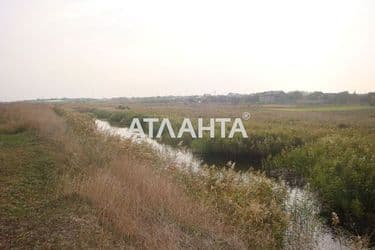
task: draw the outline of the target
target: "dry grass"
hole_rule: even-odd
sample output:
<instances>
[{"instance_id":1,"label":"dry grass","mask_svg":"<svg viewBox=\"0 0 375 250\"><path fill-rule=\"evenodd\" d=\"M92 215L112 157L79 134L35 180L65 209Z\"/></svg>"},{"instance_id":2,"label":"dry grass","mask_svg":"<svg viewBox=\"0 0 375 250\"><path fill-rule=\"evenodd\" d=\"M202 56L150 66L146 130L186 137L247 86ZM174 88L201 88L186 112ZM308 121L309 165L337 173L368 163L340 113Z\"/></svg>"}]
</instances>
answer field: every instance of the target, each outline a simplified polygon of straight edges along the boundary
<instances>
[{"instance_id":1,"label":"dry grass","mask_svg":"<svg viewBox=\"0 0 375 250\"><path fill-rule=\"evenodd\" d=\"M213 169L209 170L207 175L195 176L190 173L183 173L177 170L166 170L163 166L164 162L147 147L143 145L134 145L128 141L122 141L110 136L105 137L92 132L77 132L85 135L85 150L90 145L95 145L95 154L89 153L91 155L100 156L110 161L97 159L95 163L102 162L104 167L90 167L83 177L74 182L73 191L90 199L95 204L104 222L108 222L115 227L117 231L126 236L136 247L149 248L232 248L239 249L248 247L273 249L281 247L282 237L285 224L285 215L282 209L282 201L285 194L281 191L273 190L273 183L264 177L254 179L249 186L235 180L237 175L234 171L218 172ZM87 121L82 120L78 122L80 115L65 114L68 120L74 119L74 125L83 124L77 131L87 130L88 126ZM216 176L225 176L219 181Z\"/></svg>"},{"instance_id":2,"label":"dry grass","mask_svg":"<svg viewBox=\"0 0 375 250\"><path fill-rule=\"evenodd\" d=\"M0 105L3 122L0 121L0 130L4 133L15 133L26 130L35 130L41 137L46 138L56 144L61 151L53 158L59 165L60 187L59 192L67 197L76 195L89 201L101 223L119 239L123 247L129 248L156 249L197 248L242 249L246 248L271 249L280 248L285 221L280 202L272 190L272 183L264 178L252 185L247 186L237 183L231 186L232 177L213 183L207 183L213 180L215 173L207 179L200 177L196 178L162 168L163 162L148 148L142 145L135 145L128 141L123 141L118 138L104 135L98 133L92 120L84 115L58 109L45 105L21 104Z\"/></svg>"},{"instance_id":3,"label":"dry grass","mask_svg":"<svg viewBox=\"0 0 375 250\"><path fill-rule=\"evenodd\" d=\"M104 222L116 226L116 231L127 237L137 247L152 249L160 248L167 249L174 249L183 247L198 248L219 247L223 242L230 247L241 248L241 244L232 240L226 234L224 226L218 224L210 211L201 204L194 202L184 193L182 189L166 178L160 175L156 175L146 166L127 157L123 157L112 164L110 168L99 169L90 174L88 178L78 183L76 189L79 194L92 200Z\"/></svg>"},{"instance_id":4,"label":"dry grass","mask_svg":"<svg viewBox=\"0 0 375 250\"><path fill-rule=\"evenodd\" d=\"M1 105L0 104L0 191L0 249L49 249L54 248L63 249L112 248L126 245L114 236L112 232L102 227L99 218L95 216L94 209L76 195L67 196L62 193L59 185L62 174L67 171L65 159L69 157L62 142L69 141L66 135L67 125L63 119L55 114L50 107L38 105L14 104Z\"/></svg>"},{"instance_id":5,"label":"dry grass","mask_svg":"<svg viewBox=\"0 0 375 250\"><path fill-rule=\"evenodd\" d=\"M215 243L212 238L220 239L220 227L214 227L214 231L209 226L212 216L206 212L204 207L191 201L183 191L166 178L155 174L145 163L130 157L128 153L119 155L119 149L123 154L127 149L113 147L117 142L115 138L108 140L97 134L90 127L90 122L81 117L69 116L68 119L72 126L68 129L64 120L53 112L50 107L42 105L30 105L15 104L1 106L2 118L8 122L1 124L2 133L16 133L31 129L36 130L41 135L61 143L63 152L60 156L67 166L64 171L65 189L70 189L71 193L77 193L89 199L97 209L97 214L103 223L114 228L118 234L127 238L130 245L145 248L174 248L178 246L198 247L220 244L222 240ZM194 232L194 227L198 228L201 232ZM68 186L74 182L74 187ZM192 232L187 232L190 227ZM71 180L74 176L76 181Z\"/></svg>"},{"instance_id":6,"label":"dry grass","mask_svg":"<svg viewBox=\"0 0 375 250\"><path fill-rule=\"evenodd\" d=\"M29 129L33 129L37 131L45 137L49 137L57 139L61 139L64 135L66 128L66 124L64 120L53 112L50 106L37 104L31 104L14 103L10 104L1 104L0 106L1 120L4 122L0 122L0 133L11 134L21 132Z\"/></svg>"},{"instance_id":7,"label":"dry grass","mask_svg":"<svg viewBox=\"0 0 375 250\"><path fill-rule=\"evenodd\" d=\"M93 130L87 129L93 124L81 116L74 114L66 114L70 123L74 125L74 133L85 135L79 143L83 143L85 147L81 147L81 158L76 161L87 165L81 169L80 174L68 179L65 186L65 192L78 194L89 199L97 209L97 213L104 224L114 228L117 233L126 238L132 246L150 249L161 248L165 249L188 248L231 248L242 249L244 245L233 232L230 227L226 226L218 219L216 211L206 206L201 202L194 200L178 185L162 171L155 166L156 158L148 149L138 145L133 145L128 141L121 141L117 138L98 134Z\"/></svg>"}]
</instances>

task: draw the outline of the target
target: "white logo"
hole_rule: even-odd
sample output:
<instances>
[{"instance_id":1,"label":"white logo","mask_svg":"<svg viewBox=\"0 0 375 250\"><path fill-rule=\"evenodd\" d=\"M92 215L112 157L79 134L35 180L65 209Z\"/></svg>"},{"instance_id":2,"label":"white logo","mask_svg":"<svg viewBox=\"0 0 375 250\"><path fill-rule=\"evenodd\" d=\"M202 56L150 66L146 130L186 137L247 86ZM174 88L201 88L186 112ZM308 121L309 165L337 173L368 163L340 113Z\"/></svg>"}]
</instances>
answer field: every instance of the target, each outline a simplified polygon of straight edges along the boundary
<instances>
[{"instance_id":1,"label":"white logo","mask_svg":"<svg viewBox=\"0 0 375 250\"><path fill-rule=\"evenodd\" d=\"M244 112L242 115L242 119L245 120L249 120L251 118L251 114L248 112Z\"/></svg>"},{"instance_id":2,"label":"white logo","mask_svg":"<svg viewBox=\"0 0 375 250\"><path fill-rule=\"evenodd\" d=\"M233 138L236 133L240 133L243 138L249 138L245 129L241 118L235 118L233 122L231 118L209 118L208 122L203 120L203 118L197 118L197 134L190 119L188 118L184 118L179 129L178 130L177 137L171 123L168 118L161 119L159 128L156 134L156 138L161 138L162 135L166 130L171 138L181 138L185 133L189 134L193 138L203 138L204 131L205 132L209 133L210 138L214 138L216 133L215 134L215 129L219 129L221 138L226 138L227 134L227 124L231 124L231 128L228 135L228 138ZM142 137L146 136L140 120L139 118L134 118L131 123L129 130L137 134ZM148 124L148 131L147 136L154 139L154 124L159 123L160 119L158 118L143 118L142 122ZM243 115L243 120L247 120L250 118L250 114L246 111ZM245 117L244 114L246 113L248 114Z\"/></svg>"}]
</instances>

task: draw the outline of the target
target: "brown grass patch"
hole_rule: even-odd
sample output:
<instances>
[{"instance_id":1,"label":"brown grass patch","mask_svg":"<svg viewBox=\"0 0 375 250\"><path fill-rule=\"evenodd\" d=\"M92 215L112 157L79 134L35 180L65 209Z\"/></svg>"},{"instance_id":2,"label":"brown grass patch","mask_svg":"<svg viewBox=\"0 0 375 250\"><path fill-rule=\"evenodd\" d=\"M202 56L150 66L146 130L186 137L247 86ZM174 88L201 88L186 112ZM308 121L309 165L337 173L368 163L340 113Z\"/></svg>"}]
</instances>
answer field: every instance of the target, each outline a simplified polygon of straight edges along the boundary
<instances>
[{"instance_id":1,"label":"brown grass patch","mask_svg":"<svg viewBox=\"0 0 375 250\"><path fill-rule=\"evenodd\" d=\"M96 131L94 122L85 115L55 109L63 116L59 116L53 111L51 106L35 104L0 104L1 116L7 123L0 123L0 129L7 134L30 129L37 130L39 135L52 141L59 146L61 153L54 158L62 167L60 171L62 191L66 196L78 194L82 198L88 199L95 209L97 218L118 237L126 241L126 245L147 249L205 248L230 248L240 249L248 247L259 248L280 248L280 236L275 234L275 229L280 235L284 221L283 214L271 194L272 190L270 183L261 181L257 187L231 186L230 181L222 181L211 185L218 185L215 190L210 190L210 184L187 178L187 183L176 181L176 176L158 166L164 163L147 148L113 137L100 134ZM198 184L193 188L188 186ZM185 178L181 174L178 178Z\"/></svg>"}]
</instances>

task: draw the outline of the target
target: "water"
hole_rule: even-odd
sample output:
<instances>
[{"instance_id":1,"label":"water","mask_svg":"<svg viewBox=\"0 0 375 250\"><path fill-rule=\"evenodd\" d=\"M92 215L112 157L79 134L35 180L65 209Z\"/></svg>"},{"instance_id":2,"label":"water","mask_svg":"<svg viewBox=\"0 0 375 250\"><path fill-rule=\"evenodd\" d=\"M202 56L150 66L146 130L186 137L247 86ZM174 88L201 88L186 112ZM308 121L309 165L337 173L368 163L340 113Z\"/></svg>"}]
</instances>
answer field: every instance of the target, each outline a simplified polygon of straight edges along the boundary
<instances>
[{"instance_id":1,"label":"water","mask_svg":"<svg viewBox=\"0 0 375 250\"><path fill-rule=\"evenodd\" d=\"M286 208L294 222L289 224L286 234L290 236L285 238L290 240L301 241L302 245L312 245L314 249L327 249L342 250L351 249L349 246L349 241L343 236L335 236L332 231L332 229L322 222L322 218L320 216L320 205L313 193L309 191L307 187L303 188L293 187L288 187L289 198L286 202ZM297 232L301 232L302 237L300 238L292 233ZM306 235L310 237L304 238Z\"/></svg>"},{"instance_id":2,"label":"water","mask_svg":"<svg viewBox=\"0 0 375 250\"><path fill-rule=\"evenodd\" d=\"M137 134L133 133L127 128L114 127L110 125L107 121L96 120L96 125L99 130L103 132L118 136L125 139L130 139L136 143L145 143L149 144L154 151L162 158L167 160L177 167L188 169L192 170L194 172L198 171L203 161L194 156L190 150L181 148L175 148L168 145L161 144L157 142L157 141L147 137L141 138Z\"/></svg>"},{"instance_id":3,"label":"water","mask_svg":"<svg viewBox=\"0 0 375 250\"><path fill-rule=\"evenodd\" d=\"M306 189L295 187L288 187L289 198L286 202L286 208L293 216L295 223L291 223L288 228L286 233L290 242L285 243L287 247L293 244L297 241L304 241L307 239L296 239L295 228L296 225L302 227L297 230L310 235L315 249L329 249L338 250L351 249L345 245L345 239L339 239L335 237L330 228L325 225L319 218L320 206L313 194ZM135 143L146 143L161 157L177 167L195 172L198 172L201 166L206 163L187 149L173 147L159 143L157 141L147 137L141 138L137 134L133 133L127 128L113 127L107 121L97 120L95 122L99 131L109 134L119 136L122 138L131 140ZM227 162L215 162L219 165L225 165ZM305 244L309 242L301 242Z\"/></svg>"}]
</instances>

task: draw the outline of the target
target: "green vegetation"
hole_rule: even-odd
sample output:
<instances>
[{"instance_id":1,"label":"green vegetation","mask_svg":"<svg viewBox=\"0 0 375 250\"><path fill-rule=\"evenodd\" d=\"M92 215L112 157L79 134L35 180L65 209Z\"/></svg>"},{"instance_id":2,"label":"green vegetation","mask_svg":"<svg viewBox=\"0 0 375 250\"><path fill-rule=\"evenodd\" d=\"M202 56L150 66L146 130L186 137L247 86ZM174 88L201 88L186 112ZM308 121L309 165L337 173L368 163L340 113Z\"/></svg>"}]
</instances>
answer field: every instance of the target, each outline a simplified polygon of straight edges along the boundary
<instances>
[{"instance_id":1,"label":"green vegetation","mask_svg":"<svg viewBox=\"0 0 375 250\"><path fill-rule=\"evenodd\" d=\"M261 160L264 159L270 155L275 155L279 153L284 149L298 146L303 144L303 140L299 137L295 135L291 135L282 133L276 134L272 132L262 131L255 134L251 134L248 138L243 138L238 135L232 138L226 138L222 139L219 134L213 139L206 137L192 141L191 146L193 152L205 155L218 155L232 157L235 159L240 158L245 158L249 161L260 164Z\"/></svg>"},{"instance_id":2,"label":"green vegetation","mask_svg":"<svg viewBox=\"0 0 375 250\"><path fill-rule=\"evenodd\" d=\"M290 134L282 132L278 132L263 130L258 130L259 132L255 133L250 129L248 129L249 138L243 138L237 135L233 138L220 138L220 128L216 127L215 131L216 135L214 139L210 138L206 134L204 138L192 140L191 136L186 134L180 139L171 139L168 134L164 134L160 140L163 143L176 146L182 141L184 145L189 147L196 153L204 155L226 155L229 157L247 157L252 159L252 162L258 162L270 155L274 155L281 152L282 149L298 146L303 144L304 142L301 136L297 134ZM133 118L138 118L149 117L144 113L140 113L133 111L114 111L98 109L90 109L85 111L87 111L95 115L96 118L108 120L112 125L123 126L129 126ZM182 117L175 117L170 120L173 127L177 128L181 127ZM154 124L154 134L157 133L160 124ZM230 129L228 126L226 132L228 135ZM148 130L148 126L145 126L144 130ZM192 118L194 127L196 123ZM157 117L162 118L159 114Z\"/></svg>"},{"instance_id":3,"label":"green vegetation","mask_svg":"<svg viewBox=\"0 0 375 250\"><path fill-rule=\"evenodd\" d=\"M207 158L207 162L223 165L223 160L238 160L246 163L247 168L251 166L257 169L262 169L272 176L282 176L293 183L309 183L314 191L319 195L326 218L330 220L330 212L336 212L341 220L344 227L352 232L371 235L375 226L374 220L375 160L375 110L368 106L309 106L293 107L283 106L275 107L269 106L219 105L216 110L209 104L194 105L188 106L177 105L172 107L160 104L150 106L144 105L130 105L131 112L154 117L163 117L167 114L177 124L184 117L196 118L201 117L239 117L243 111L250 111L253 118L245 123L249 138L245 139L239 137L220 139L220 135L213 139L207 137L193 140L189 137L182 138L183 145L188 147L195 153ZM177 146L181 141L163 137L161 142ZM107 107L105 111L109 114L119 113L115 108ZM218 162L213 162L209 159L217 157ZM238 169L244 169L243 165Z\"/></svg>"},{"instance_id":4,"label":"green vegetation","mask_svg":"<svg viewBox=\"0 0 375 250\"><path fill-rule=\"evenodd\" d=\"M280 168L293 170L297 175L305 178L318 193L325 205L327 212L333 211L337 212L350 228L351 225L356 229L361 228L365 228L370 229L375 227L375 145L373 141L366 137L356 135L356 136L331 135L320 139L313 143L295 149L290 151L285 151L266 162L265 165L269 170ZM356 223L354 227L351 223Z\"/></svg>"},{"instance_id":5,"label":"green vegetation","mask_svg":"<svg viewBox=\"0 0 375 250\"><path fill-rule=\"evenodd\" d=\"M327 105L323 106L304 106L286 107L268 108L271 110L279 111L308 112L313 112L311 111L319 112L340 111L346 111L367 110L374 110L374 107L370 106L362 105L350 105L352 106L346 105L335 106L331 105Z\"/></svg>"},{"instance_id":6,"label":"green vegetation","mask_svg":"<svg viewBox=\"0 0 375 250\"><path fill-rule=\"evenodd\" d=\"M195 175L180 173L175 177L188 187L189 193L200 199L203 199L220 212L222 219L236 228L237 233L246 241L246 246L251 249L257 248L260 246L267 248L282 248L286 227L286 223L284 205L287 194L284 185L277 185L261 173L248 171L239 173L232 168L218 168L206 166L200 175ZM268 243L264 243L267 238ZM273 238L269 238L271 234Z\"/></svg>"}]
</instances>

